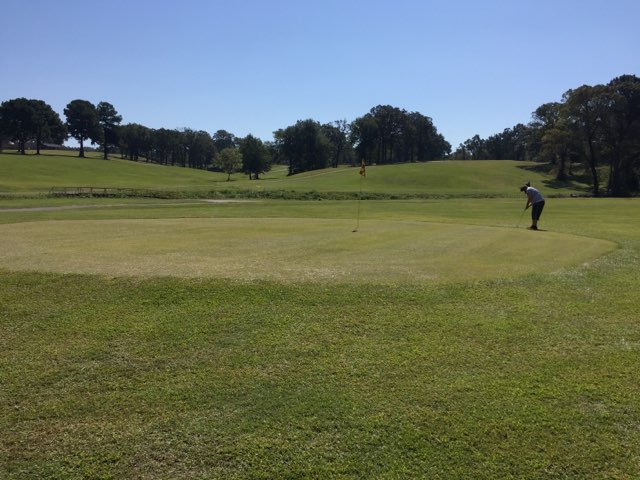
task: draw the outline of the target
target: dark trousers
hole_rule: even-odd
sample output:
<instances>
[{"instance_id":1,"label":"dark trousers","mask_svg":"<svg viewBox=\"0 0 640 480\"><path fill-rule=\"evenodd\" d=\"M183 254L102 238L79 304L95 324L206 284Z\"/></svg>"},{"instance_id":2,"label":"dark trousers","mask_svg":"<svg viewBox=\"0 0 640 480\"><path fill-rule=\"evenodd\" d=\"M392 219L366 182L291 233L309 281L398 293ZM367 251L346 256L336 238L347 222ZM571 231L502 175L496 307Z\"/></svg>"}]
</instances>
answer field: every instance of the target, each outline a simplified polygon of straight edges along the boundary
<instances>
[{"instance_id":1,"label":"dark trousers","mask_svg":"<svg viewBox=\"0 0 640 480\"><path fill-rule=\"evenodd\" d=\"M534 203L532 206L532 220L539 220L541 214L545 205L545 201L541 201L541 202Z\"/></svg>"}]
</instances>

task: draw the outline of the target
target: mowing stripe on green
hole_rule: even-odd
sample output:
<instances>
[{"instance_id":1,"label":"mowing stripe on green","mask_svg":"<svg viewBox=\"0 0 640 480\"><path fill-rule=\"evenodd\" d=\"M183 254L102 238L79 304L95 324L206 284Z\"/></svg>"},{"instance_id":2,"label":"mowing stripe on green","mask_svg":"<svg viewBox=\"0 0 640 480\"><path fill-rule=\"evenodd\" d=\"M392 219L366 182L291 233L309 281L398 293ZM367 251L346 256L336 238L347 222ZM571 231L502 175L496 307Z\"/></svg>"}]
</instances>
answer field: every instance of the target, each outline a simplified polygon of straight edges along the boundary
<instances>
[{"instance_id":1,"label":"mowing stripe on green","mask_svg":"<svg viewBox=\"0 0 640 480\"><path fill-rule=\"evenodd\" d=\"M47 221L2 225L3 250L0 254L0 267L11 270L101 274L116 276L143 276L212 277L245 280L360 282L380 283L450 281L518 276L538 272L550 272L591 260L615 248L615 244L609 241L554 232L534 232L511 228L409 221L362 220L358 233L354 233L352 220L307 218L199 218L189 219L165 219L125 220Z\"/></svg>"}]
</instances>

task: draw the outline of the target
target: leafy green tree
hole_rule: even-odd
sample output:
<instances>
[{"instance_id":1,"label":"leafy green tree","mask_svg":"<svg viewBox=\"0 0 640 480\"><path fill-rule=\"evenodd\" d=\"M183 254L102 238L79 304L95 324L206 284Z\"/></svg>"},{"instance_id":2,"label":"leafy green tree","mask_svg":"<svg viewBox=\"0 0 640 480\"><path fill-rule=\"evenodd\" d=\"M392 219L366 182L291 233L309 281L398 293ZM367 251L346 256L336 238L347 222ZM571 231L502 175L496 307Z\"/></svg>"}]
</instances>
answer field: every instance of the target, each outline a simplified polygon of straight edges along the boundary
<instances>
[{"instance_id":1,"label":"leafy green tree","mask_svg":"<svg viewBox=\"0 0 640 480\"><path fill-rule=\"evenodd\" d=\"M227 181L230 181L231 174L241 171L243 166L243 156L237 147L225 147L214 156L214 165L224 172L228 174L228 178Z\"/></svg>"},{"instance_id":2,"label":"leafy green tree","mask_svg":"<svg viewBox=\"0 0 640 480\"><path fill-rule=\"evenodd\" d=\"M527 157L532 129L522 124L518 124L512 128L506 128L502 132L492 135L485 139L482 139L477 135L466 141L464 145L461 145L456 153L456 158L462 158L466 159L467 148L472 149L471 155L475 155L473 159L518 160L523 160Z\"/></svg>"},{"instance_id":3,"label":"leafy green tree","mask_svg":"<svg viewBox=\"0 0 640 480\"><path fill-rule=\"evenodd\" d=\"M298 121L295 125L287 127L286 129L275 132L276 143L279 151L278 155L280 159L286 160L289 165L289 175L295 174L307 171L325 168L329 165L329 161L331 152L331 146L329 141L325 135L320 124L312 119Z\"/></svg>"},{"instance_id":4,"label":"leafy green tree","mask_svg":"<svg viewBox=\"0 0 640 480\"><path fill-rule=\"evenodd\" d=\"M437 130L433 124L432 119L417 112L404 113L404 119L401 131L401 141L404 153L398 156L401 161L429 161L443 158L451 152L451 146Z\"/></svg>"},{"instance_id":5,"label":"leafy green tree","mask_svg":"<svg viewBox=\"0 0 640 480\"><path fill-rule=\"evenodd\" d=\"M394 158L395 146L401 137L404 124L405 111L389 105L379 105L371 109L370 113L376 121L378 126L378 146L377 163L381 164L388 163L394 163Z\"/></svg>"},{"instance_id":6,"label":"leafy green tree","mask_svg":"<svg viewBox=\"0 0 640 480\"><path fill-rule=\"evenodd\" d=\"M219 152L226 148L233 148L238 146L238 141L237 137L233 134L225 130L218 130L212 135L214 145L217 151Z\"/></svg>"},{"instance_id":7,"label":"leafy green tree","mask_svg":"<svg viewBox=\"0 0 640 480\"><path fill-rule=\"evenodd\" d=\"M608 192L614 196L625 196L639 189L638 166L640 159L640 78L633 75L623 75L612 80L606 87L606 93L608 109L602 125L604 143L607 147L609 162L609 175Z\"/></svg>"},{"instance_id":8,"label":"leafy green tree","mask_svg":"<svg viewBox=\"0 0 640 480\"><path fill-rule=\"evenodd\" d=\"M66 138L66 128L60 117L48 104L41 100L30 100L34 113L34 129L36 144L36 154L40 154L40 150L44 142L51 142L59 145L63 143Z\"/></svg>"},{"instance_id":9,"label":"leafy green tree","mask_svg":"<svg viewBox=\"0 0 640 480\"><path fill-rule=\"evenodd\" d=\"M180 156L182 152L180 141L180 132L163 128L154 130L150 133L151 153L152 160L163 165L175 165L175 163L180 161Z\"/></svg>"},{"instance_id":10,"label":"leafy green tree","mask_svg":"<svg viewBox=\"0 0 640 480\"><path fill-rule=\"evenodd\" d=\"M486 151L485 142L477 133L472 138L465 141L464 146L469 155L475 160L487 159L488 155Z\"/></svg>"},{"instance_id":11,"label":"leafy green tree","mask_svg":"<svg viewBox=\"0 0 640 480\"><path fill-rule=\"evenodd\" d=\"M117 134L118 128L123 118L109 102L99 102L96 108L98 123L102 131L102 135L100 140L102 144L103 157L106 161L108 157L109 146L118 144L118 138Z\"/></svg>"},{"instance_id":12,"label":"leafy green tree","mask_svg":"<svg viewBox=\"0 0 640 480\"><path fill-rule=\"evenodd\" d=\"M556 161L551 162L556 165L556 180L561 181L567 181L569 177L567 167L571 173L571 159L580 145L576 145L575 137L568 128L564 120L559 120L554 127L546 130L542 138L542 145L541 152L543 156L548 156Z\"/></svg>"},{"instance_id":13,"label":"leafy green tree","mask_svg":"<svg viewBox=\"0 0 640 480\"><path fill-rule=\"evenodd\" d=\"M84 142L89 139L93 145L99 142L102 134L98 119L96 108L93 104L85 100L76 99L70 102L64 110L67 121L67 127L70 135L78 141L80 145L79 157L84 157Z\"/></svg>"},{"instance_id":14,"label":"leafy green tree","mask_svg":"<svg viewBox=\"0 0 640 480\"><path fill-rule=\"evenodd\" d=\"M556 169L556 179L562 181L569 179L573 175L572 166L576 159L585 166L591 177L593 195L601 195L601 175L605 164L609 167L607 194L614 196L626 196L640 190L640 78L634 75L623 75L614 79L606 85L585 85L565 92L561 102L544 103L533 112L531 122L527 125L520 124L483 140L477 135L460 146L454 154L455 158L464 158L469 150L473 158L498 158L531 159L547 162Z\"/></svg>"},{"instance_id":15,"label":"leafy green tree","mask_svg":"<svg viewBox=\"0 0 640 480\"><path fill-rule=\"evenodd\" d=\"M442 158L451 153L451 146L437 130L433 124L432 119L417 112L411 112L387 105L378 105L370 110L370 112L352 122L350 139L358 158L368 163L390 163L426 161Z\"/></svg>"},{"instance_id":16,"label":"leafy green tree","mask_svg":"<svg viewBox=\"0 0 640 480\"><path fill-rule=\"evenodd\" d=\"M584 85L576 89L567 91L563 97L566 107L567 124L573 131L579 140L584 146L590 173L591 173L593 193L597 197L600 193L600 181L598 169L599 159L602 152L601 147L602 122L605 109L604 86L594 86Z\"/></svg>"},{"instance_id":17,"label":"leafy green tree","mask_svg":"<svg viewBox=\"0 0 640 480\"><path fill-rule=\"evenodd\" d=\"M25 154L26 143L32 140L36 140L36 153L40 154L42 143L49 141L59 144L63 143L66 136L66 130L58 114L47 104L41 100L19 98L2 103L0 107L0 128L5 136L18 143L18 148L21 153Z\"/></svg>"},{"instance_id":18,"label":"leafy green tree","mask_svg":"<svg viewBox=\"0 0 640 480\"><path fill-rule=\"evenodd\" d=\"M347 163L344 161L351 158L351 146L348 139L349 131L349 125L346 120L341 120L326 124L321 126L322 132L329 142L330 154L330 163L333 168L337 168L339 163Z\"/></svg>"},{"instance_id":19,"label":"leafy green tree","mask_svg":"<svg viewBox=\"0 0 640 480\"><path fill-rule=\"evenodd\" d=\"M366 164L372 164L376 162L379 140L379 128L376 119L369 113L357 118L351 123L351 130L350 140L354 147L358 160L364 160Z\"/></svg>"},{"instance_id":20,"label":"leafy green tree","mask_svg":"<svg viewBox=\"0 0 640 480\"><path fill-rule=\"evenodd\" d=\"M151 136L151 129L140 124L130 123L119 128L119 138L118 142L122 158L128 159L134 161L138 161L141 157L145 157L149 162L149 153L152 149Z\"/></svg>"},{"instance_id":21,"label":"leafy green tree","mask_svg":"<svg viewBox=\"0 0 640 480\"><path fill-rule=\"evenodd\" d=\"M267 148L261 140L252 135L248 135L240 141L239 151L242 159L242 171L250 176L249 178L259 179L260 174L268 172L271 168L271 156Z\"/></svg>"},{"instance_id":22,"label":"leafy green tree","mask_svg":"<svg viewBox=\"0 0 640 480\"><path fill-rule=\"evenodd\" d=\"M17 142L18 146L18 150L22 155L26 154L26 143L30 140L35 137L36 125L36 114L33 103L25 98L17 98L3 102L0 106L0 130L13 142Z\"/></svg>"},{"instance_id":23,"label":"leafy green tree","mask_svg":"<svg viewBox=\"0 0 640 480\"><path fill-rule=\"evenodd\" d=\"M466 160L468 159L468 155L464 143L460 143L454 152L450 157L454 160Z\"/></svg>"},{"instance_id":24,"label":"leafy green tree","mask_svg":"<svg viewBox=\"0 0 640 480\"><path fill-rule=\"evenodd\" d=\"M531 142L532 130L529 126L518 122L512 129L512 144L513 152L512 159L521 161L527 159L529 152L529 146Z\"/></svg>"},{"instance_id":25,"label":"leafy green tree","mask_svg":"<svg viewBox=\"0 0 640 480\"><path fill-rule=\"evenodd\" d=\"M182 133L182 144L186 154L187 165L189 168L206 169L212 164L215 153L215 147L211 135L204 131L196 131L189 129L185 129Z\"/></svg>"},{"instance_id":26,"label":"leafy green tree","mask_svg":"<svg viewBox=\"0 0 640 480\"><path fill-rule=\"evenodd\" d=\"M275 131L274 134L274 141L264 141L263 144L268 153L270 160L271 165L283 162L279 155L278 147L275 140Z\"/></svg>"},{"instance_id":27,"label":"leafy green tree","mask_svg":"<svg viewBox=\"0 0 640 480\"><path fill-rule=\"evenodd\" d=\"M565 182L568 178L567 167L570 172L570 161L575 151L580 150L566 120L566 109L564 104L556 102L550 102L542 105L533 112L533 120L530 125L535 137L536 158L543 161L547 161L556 167L556 180Z\"/></svg>"}]
</instances>

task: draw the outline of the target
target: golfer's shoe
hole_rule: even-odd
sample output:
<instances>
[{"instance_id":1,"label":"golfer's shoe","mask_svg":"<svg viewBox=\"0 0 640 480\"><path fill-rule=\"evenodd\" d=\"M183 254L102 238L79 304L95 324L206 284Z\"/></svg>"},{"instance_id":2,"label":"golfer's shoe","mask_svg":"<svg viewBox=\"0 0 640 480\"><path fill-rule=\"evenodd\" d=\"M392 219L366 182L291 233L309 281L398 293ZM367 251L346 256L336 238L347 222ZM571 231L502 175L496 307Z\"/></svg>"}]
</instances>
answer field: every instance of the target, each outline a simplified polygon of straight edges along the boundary
<instances>
[{"instance_id":1,"label":"golfer's shoe","mask_svg":"<svg viewBox=\"0 0 640 480\"><path fill-rule=\"evenodd\" d=\"M531 225L533 226L531 226L526 229L533 230L538 230L537 226Z\"/></svg>"}]
</instances>

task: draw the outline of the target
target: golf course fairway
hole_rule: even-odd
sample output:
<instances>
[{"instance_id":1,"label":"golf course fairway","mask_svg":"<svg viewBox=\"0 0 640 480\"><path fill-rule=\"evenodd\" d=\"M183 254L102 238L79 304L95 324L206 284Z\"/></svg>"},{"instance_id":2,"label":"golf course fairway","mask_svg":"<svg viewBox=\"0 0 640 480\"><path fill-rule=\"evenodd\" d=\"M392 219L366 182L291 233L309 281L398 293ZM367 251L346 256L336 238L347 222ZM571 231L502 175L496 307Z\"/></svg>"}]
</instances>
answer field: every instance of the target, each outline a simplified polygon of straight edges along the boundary
<instances>
[{"instance_id":1,"label":"golf course fairway","mask_svg":"<svg viewBox=\"0 0 640 480\"><path fill-rule=\"evenodd\" d=\"M0 268L15 271L33 271L151 277L155 276L220 278L240 281L273 280L288 282L317 282L418 283L500 278L551 272L590 261L616 248L616 244L610 241L549 231L532 232L525 229L431 222L370 220L361 222L356 232L352 221L341 219L295 218L170 218L164 219L70 220L29 222L0 225L3 248L0 254Z\"/></svg>"}]
</instances>

